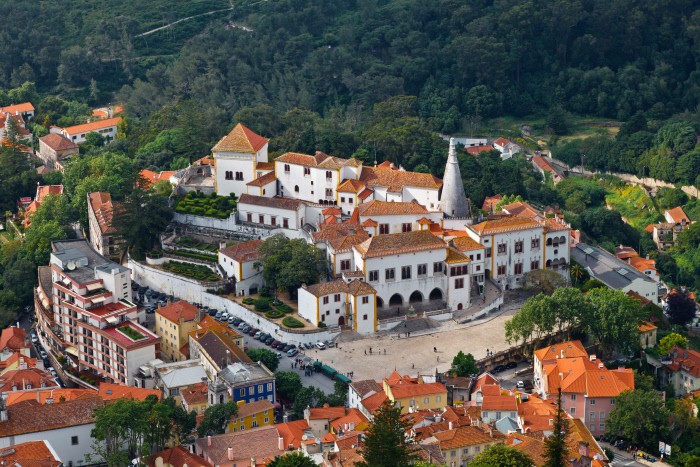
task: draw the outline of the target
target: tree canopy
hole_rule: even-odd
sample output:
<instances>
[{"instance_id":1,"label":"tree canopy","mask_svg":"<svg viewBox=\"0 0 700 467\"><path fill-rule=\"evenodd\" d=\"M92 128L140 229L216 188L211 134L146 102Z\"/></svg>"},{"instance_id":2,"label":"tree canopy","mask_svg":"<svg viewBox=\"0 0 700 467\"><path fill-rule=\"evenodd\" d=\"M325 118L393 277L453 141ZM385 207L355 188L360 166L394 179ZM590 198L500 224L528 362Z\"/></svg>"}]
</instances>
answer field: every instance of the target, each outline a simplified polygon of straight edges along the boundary
<instances>
[{"instance_id":1,"label":"tree canopy","mask_svg":"<svg viewBox=\"0 0 700 467\"><path fill-rule=\"evenodd\" d=\"M200 438L207 435L223 434L229 422L238 412L238 404L234 401L229 401L229 402L211 405L204 411L202 420L197 428L197 432Z\"/></svg>"},{"instance_id":2,"label":"tree canopy","mask_svg":"<svg viewBox=\"0 0 700 467\"><path fill-rule=\"evenodd\" d=\"M491 446L487 449L475 457L468 465L475 467L492 467L496 466L503 467L534 467L535 464L531 457L526 453L513 447L502 444L497 444Z\"/></svg>"},{"instance_id":3,"label":"tree canopy","mask_svg":"<svg viewBox=\"0 0 700 467\"><path fill-rule=\"evenodd\" d=\"M615 407L610 413L606 423L606 433L614 437L622 437L633 444L651 450L658 447L658 441L664 439L668 432L668 425L669 413L659 395L656 391L636 390L623 392L615 400Z\"/></svg>"},{"instance_id":4,"label":"tree canopy","mask_svg":"<svg viewBox=\"0 0 700 467\"><path fill-rule=\"evenodd\" d=\"M322 251L315 248L303 239L291 239L282 234L276 234L266 239L259 249L262 257L260 262L263 269L263 277L267 285L274 290L286 290L291 294L296 294L297 289L303 284L311 285L318 282L320 276L327 271L327 262Z\"/></svg>"},{"instance_id":5,"label":"tree canopy","mask_svg":"<svg viewBox=\"0 0 700 467\"><path fill-rule=\"evenodd\" d=\"M463 351L459 351L453 359L452 364L450 371L455 373L459 376L468 376L473 375L478 373L478 370L475 359L471 353L465 355Z\"/></svg>"},{"instance_id":6,"label":"tree canopy","mask_svg":"<svg viewBox=\"0 0 700 467\"><path fill-rule=\"evenodd\" d=\"M400 407L396 407L389 401L385 401L374 414L373 422L367 431L365 441L360 450L364 460L357 465L361 467L391 467L399 465L409 465L414 456L412 442L406 435L410 427L410 422L402 417Z\"/></svg>"}]
</instances>

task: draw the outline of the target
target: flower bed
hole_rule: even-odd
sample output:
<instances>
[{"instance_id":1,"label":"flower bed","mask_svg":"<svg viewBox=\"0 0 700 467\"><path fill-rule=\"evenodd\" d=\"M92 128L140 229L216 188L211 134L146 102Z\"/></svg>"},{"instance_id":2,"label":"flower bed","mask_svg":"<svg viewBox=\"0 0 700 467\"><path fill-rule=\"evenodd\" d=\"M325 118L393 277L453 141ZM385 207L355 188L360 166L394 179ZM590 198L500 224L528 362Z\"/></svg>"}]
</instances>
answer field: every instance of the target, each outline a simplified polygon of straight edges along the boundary
<instances>
[{"instance_id":1,"label":"flower bed","mask_svg":"<svg viewBox=\"0 0 700 467\"><path fill-rule=\"evenodd\" d=\"M174 206L174 210L179 213L196 215L221 219L226 219L236 207L236 201L233 197L219 196L214 193L210 195L205 195L202 193L190 192L185 196L177 199Z\"/></svg>"},{"instance_id":2,"label":"flower bed","mask_svg":"<svg viewBox=\"0 0 700 467\"><path fill-rule=\"evenodd\" d=\"M277 319L281 318L285 316L285 313L277 309L272 309L274 310L267 311L265 314L266 317L272 319Z\"/></svg>"},{"instance_id":3,"label":"flower bed","mask_svg":"<svg viewBox=\"0 0 700 467\"><path fill-rule=\"evenodd\" d=\"M291 316L286 316L282 321L282 325L283 325L289 328L302 328L305 326L304 323L295 318Z\"/></svg>"},{"instance_id":4,"label":"flower bed","mask_svg":"<svg viewBox=\"0 0 700 467\"><path fill-rule=\"evenodd\" d=\"M172 272L179 275L201 281L212 281L212 282L220 280L219 276L208 268L203 266L175 261L170 261L162 265L164 270Z\"/></svg>"}]
</instances>

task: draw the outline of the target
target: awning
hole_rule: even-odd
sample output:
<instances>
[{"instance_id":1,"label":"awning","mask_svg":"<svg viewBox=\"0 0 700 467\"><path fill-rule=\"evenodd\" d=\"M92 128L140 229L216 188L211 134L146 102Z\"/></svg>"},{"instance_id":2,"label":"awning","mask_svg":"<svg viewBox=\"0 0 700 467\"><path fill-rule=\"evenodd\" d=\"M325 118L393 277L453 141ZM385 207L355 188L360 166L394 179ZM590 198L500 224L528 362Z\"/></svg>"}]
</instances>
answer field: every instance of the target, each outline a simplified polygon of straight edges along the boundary
<instances>
[{"instance_id":1,"label":"awning","mask_svg":"<svg viewBox=\"0 0 700 467\"><path fill-rule=\"evenodd\" d=\"M79 356L79 353L76 347L71 346L67 346L65 350L66 353L73 355L77 357Z\"/></svg>"},{"instance_id":2,"label":"awning","mask_svg":"<svg viewBox=\"0 0 700 467\"><path fill-rule=\"evenodd\" d=\"M109 317L107 317L106 320L109 324L115 324L119 322L119 320L117 317L111 316Z\"/></svg>"},{"instance_id":3,"label":"awning","mask_svg":"<svg viewBox=\"0 0 700 467\"><path fill-rule=\"evenodd\" d=\"M102 283L98 282L97 283L87 284L86 287L88 291L93 291L102 288Z\"/></svg>"},{"instance_id":4,"label":"awning","mask_svg":"<svg viewBox=\"0 0 700 467\"><path fill-rule=\"evenodd\" d=\"M101 303L105 301L105 297L101 296L93 298L91 300L92 303Z\"/></svg>"}]
</instances>

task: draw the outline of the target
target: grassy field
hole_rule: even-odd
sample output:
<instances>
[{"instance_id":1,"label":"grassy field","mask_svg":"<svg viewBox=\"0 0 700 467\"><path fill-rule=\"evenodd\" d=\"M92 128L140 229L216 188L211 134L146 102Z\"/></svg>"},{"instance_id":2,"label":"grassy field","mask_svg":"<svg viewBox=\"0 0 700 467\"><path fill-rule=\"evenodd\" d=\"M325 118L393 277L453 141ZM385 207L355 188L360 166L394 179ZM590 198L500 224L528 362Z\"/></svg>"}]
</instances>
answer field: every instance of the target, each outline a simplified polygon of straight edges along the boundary
<instances>
[{"instance_id":1,"label":"grassy field","mask_svg":"<svg viewBox=\"0 0 700 467\"><path fill-rule=\"evenodd\" d=\"M642 187L630 185L626 185L621 187L609 187L609 192L606 198L606 202L609 207L619 212L629 224L636 228L642 229L649 224L658 222L662 220L661 214L657 211L652 199Z\"/></svg>"}]
</instances>

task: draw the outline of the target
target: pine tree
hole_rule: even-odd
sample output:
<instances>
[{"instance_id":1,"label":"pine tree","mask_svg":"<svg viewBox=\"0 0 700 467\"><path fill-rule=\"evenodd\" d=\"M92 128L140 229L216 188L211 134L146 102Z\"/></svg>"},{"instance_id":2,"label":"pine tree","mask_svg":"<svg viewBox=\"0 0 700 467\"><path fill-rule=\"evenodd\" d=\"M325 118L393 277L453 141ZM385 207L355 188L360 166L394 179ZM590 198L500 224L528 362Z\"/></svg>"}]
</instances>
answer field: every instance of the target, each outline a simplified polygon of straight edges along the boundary
<instances>
[{"instance_id":1,"label":"pine tree","mask_svg":"<svg viewBox=\"0 0 700 467\"><path fill-rule=\"evenodd\" d=\"M360 451L365 461L355 465L362 467L390 467L410 465L414 457L412 441L406 438L406 434L410 427L410 423L401 418L401 407L395 407L390 401L386 401L383 405L378 408L374 416L373 423L368 430L366 440Z\"/></svg>"},{"instance_id":2,"label":"pine tree","mask_svg":"<svg viewBox=\"0 0 700 467\"><path fill-rule=\"evenodd\" d=\"M545 452L544 456L545 460L544 467L565 467L569 464L567 458L568 450L566 440L568 433L568 427L564 418L564 413L562 409L562 403L561 388L558 389L557 410L557 414L554 422L553 433L545 442Z\"/></svg>"}]
</instances>

